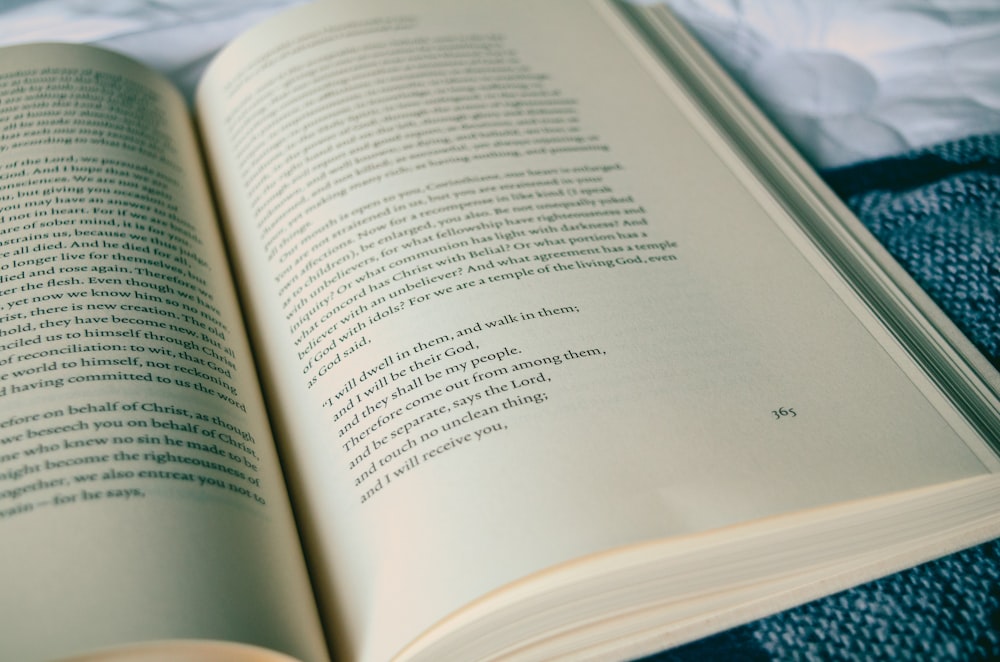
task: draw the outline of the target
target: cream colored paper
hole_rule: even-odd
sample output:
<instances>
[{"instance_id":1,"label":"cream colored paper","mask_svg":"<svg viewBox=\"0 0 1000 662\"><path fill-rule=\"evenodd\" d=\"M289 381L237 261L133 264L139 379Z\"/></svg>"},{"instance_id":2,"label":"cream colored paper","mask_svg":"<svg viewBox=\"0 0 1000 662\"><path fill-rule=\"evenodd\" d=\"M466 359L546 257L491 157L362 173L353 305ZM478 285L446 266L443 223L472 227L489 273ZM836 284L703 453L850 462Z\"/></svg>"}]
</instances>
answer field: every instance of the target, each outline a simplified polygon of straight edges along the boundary
<instances>
[{"instance_id":1,"label":"cream colored paper","mask_svg":"<svg viewBox=\"0 0 1000 662\"><path fill-rule=\"evenodd\" d=\"M271 647L309 660L327 657L297 537L191 123L179 94L157 76L119 56L87 47L45 45L6 49L0 64L0 133L0 284L4 303L0 358L0 553L5 587L0 602L0 657L19 660L50 659L133 642L175 638L228 640Z\"/></svg>"},{"instance_id":2,"label":"cream colored paper","mask_svg":"<svg viewBox=\"0 0 1000 662\"><path fill-rule=\"evenodd\" d=\"M317 5L289 14L240 40L215 63L201 87L198 105L241 284L249 293L250 321L306 518L309 549L326 574L319 585L348 657L382 659L467 602L535 571L618 546L703 531L762 517L988 473L996 464L833 275L815 267L817 258L668 79L655 80L596 11L570 2L489 6L442 2L423 5L372 3Z\"/></svg>"}]
</instances>

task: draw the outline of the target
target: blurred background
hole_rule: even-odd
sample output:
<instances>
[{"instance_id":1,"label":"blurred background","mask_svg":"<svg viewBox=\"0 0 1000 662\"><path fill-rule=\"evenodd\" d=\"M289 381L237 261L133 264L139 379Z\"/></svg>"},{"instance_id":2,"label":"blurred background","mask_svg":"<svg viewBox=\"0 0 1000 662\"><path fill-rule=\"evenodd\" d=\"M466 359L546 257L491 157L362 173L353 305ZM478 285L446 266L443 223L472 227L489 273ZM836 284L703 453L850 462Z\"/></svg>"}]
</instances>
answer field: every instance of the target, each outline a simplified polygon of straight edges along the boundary
<instances>
[{"instance_id":1,"label":"blurred background","mask_svg":"<svg viewBox=\"0 0 1000 662\"><path fill-rule=\"evenodd\" d=\"M961 137L1000 131L1000 2L992 0L664 0L700 38L817 168L828 168L891 155ZM189 97L206 63L228 40L269 16L305 0L0 0L0 45L37 41L89 42L132 55L169 75Z\"/></svg>"}]
</instances>

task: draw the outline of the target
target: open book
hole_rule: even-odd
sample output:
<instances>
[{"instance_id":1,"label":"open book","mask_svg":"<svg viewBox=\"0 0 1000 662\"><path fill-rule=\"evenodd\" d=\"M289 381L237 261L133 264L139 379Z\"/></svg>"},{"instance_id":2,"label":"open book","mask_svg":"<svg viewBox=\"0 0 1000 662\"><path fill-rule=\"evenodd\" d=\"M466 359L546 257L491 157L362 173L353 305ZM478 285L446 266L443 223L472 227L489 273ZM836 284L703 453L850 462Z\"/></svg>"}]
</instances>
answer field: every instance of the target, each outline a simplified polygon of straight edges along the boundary
<instances>
[{"instance_id":1,"label":"open book","mask_svg":"<svg viewBox=\"0 0 1000 662\"><path fill-rule=\"evenodd\" d=\"M900 272L668 15L596 2L379 2L303 6L237 39L212 65L200 86L194 115L161 77L120 56L85 47L52 44L6 48L0 61L0 645L3 659L35 660L97 654L316 660L626 658L660 650L1000 535L996 375Z\"/></svg>"}]
</instances>

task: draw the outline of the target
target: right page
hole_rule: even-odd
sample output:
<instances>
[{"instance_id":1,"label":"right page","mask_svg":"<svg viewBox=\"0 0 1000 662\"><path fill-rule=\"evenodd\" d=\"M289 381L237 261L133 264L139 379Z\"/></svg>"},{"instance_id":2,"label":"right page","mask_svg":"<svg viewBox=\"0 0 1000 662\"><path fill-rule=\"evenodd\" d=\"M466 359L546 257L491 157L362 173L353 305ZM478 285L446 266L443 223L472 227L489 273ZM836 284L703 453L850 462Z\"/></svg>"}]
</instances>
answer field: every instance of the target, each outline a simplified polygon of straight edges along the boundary
<instances>
[{"instance_id":1,"label":"right page","mask_svg":"<svg viewBox=\"0 0 1000 662\"><path fill-rule=\"evenodd\" d=\"M988 474L998 467L991 452L818 254L668 75L658 71L602 6L569 2L466 3L344 2L298 9L239 41L216 61L201 86L198 106L247 312L323 596L344 653L364 660L389 657L430 626L478 597L534 572L605 550L849 500Z\"/></svg>"}]
</instances>

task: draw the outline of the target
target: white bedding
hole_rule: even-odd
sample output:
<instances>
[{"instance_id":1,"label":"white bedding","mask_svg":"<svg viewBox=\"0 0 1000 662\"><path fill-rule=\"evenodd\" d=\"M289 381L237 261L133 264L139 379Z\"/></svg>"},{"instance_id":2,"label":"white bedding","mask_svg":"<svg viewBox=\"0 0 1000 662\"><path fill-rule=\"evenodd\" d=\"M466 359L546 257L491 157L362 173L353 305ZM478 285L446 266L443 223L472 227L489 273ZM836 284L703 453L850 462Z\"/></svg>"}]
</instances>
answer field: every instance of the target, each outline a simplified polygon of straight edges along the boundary
<instances>
[{"instance_id":1,"label":"white bedding","mask_svg":"<svg viewBox=\"0 0 1000 662\"><path fill-rule=\"evenodd\" d=\"M678 13L817 167L830 167L894 154L960 137L1000 131L1000 1L989 0L668 0L668 4Z\"/></svg>"},{"instance_id":2,"label":"white bedding","mask_svg":"<svg viewBox=\"0 0 1000 662\"><path fill-rule=\"evenodd\" d=\"M884 156L954 138L1000 130L1000 2L994 0L674 0L667 0L817 167L828 167ZM96 43L129 54L170 75L189 95L204 65L219 48L237 34L275 12L305 0L0 0L0 44L47 40Z\"/></svg>"}]
</instances>

